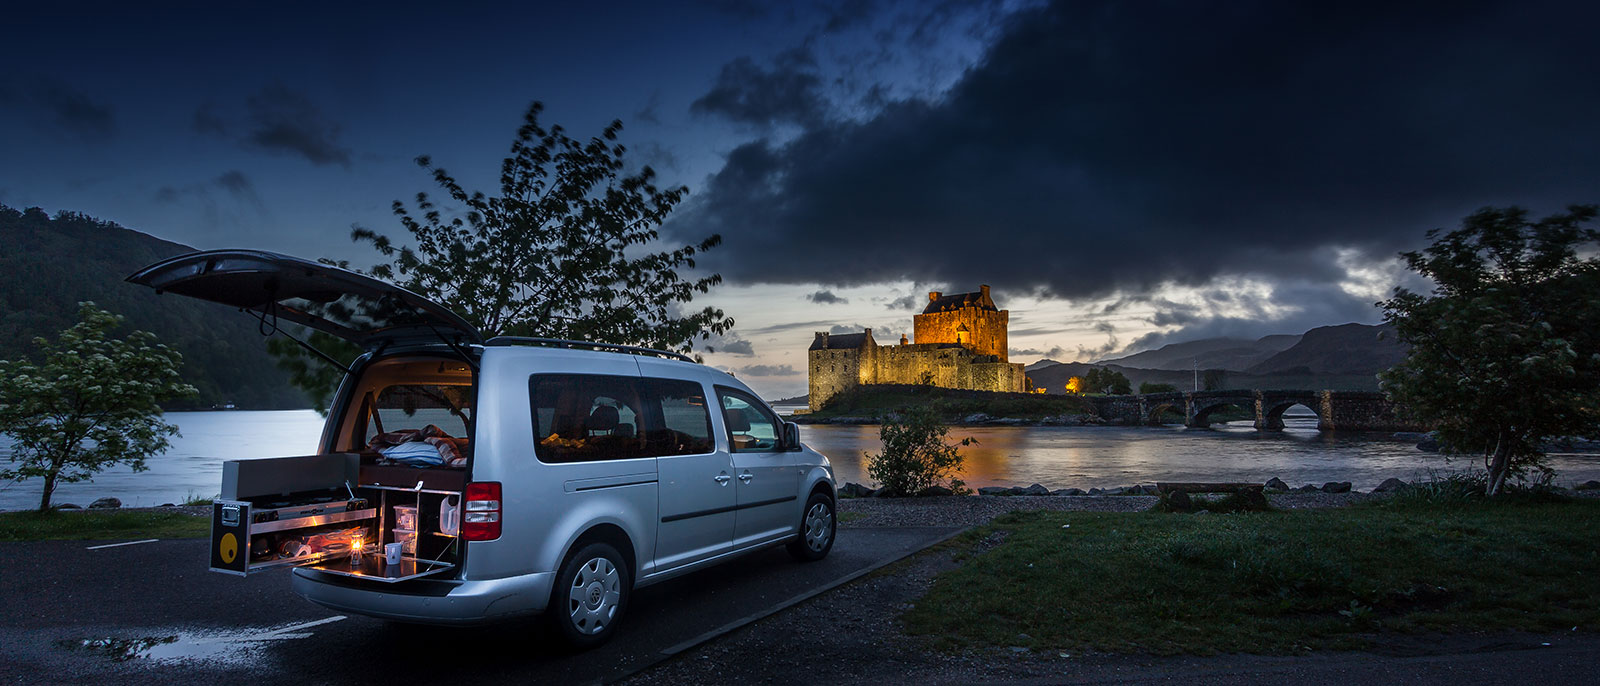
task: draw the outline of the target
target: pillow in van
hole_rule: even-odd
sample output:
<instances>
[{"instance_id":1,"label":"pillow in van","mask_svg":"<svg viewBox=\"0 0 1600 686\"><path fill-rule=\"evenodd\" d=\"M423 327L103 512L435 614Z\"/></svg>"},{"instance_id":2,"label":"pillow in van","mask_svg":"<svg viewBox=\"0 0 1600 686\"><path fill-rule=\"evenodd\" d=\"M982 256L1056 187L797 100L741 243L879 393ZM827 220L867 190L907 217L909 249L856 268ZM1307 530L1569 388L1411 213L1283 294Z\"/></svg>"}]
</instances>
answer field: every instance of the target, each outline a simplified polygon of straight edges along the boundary
<instances>
[{"instance_id":1,"label":"pillow in van","mask_svg":"<svg viewBox=\"0 0 1600 686\"><path fill-rule=\"evenodd\" d=\"M368 447L389 459L416 467L429 467L442 465L450 467L464 467L466 461L464 452L466 447L467 439L454 438L435 425L430 424L420 430L412 429L398 430L377 435L369 442Z\"/></svg>"}]
</instances>

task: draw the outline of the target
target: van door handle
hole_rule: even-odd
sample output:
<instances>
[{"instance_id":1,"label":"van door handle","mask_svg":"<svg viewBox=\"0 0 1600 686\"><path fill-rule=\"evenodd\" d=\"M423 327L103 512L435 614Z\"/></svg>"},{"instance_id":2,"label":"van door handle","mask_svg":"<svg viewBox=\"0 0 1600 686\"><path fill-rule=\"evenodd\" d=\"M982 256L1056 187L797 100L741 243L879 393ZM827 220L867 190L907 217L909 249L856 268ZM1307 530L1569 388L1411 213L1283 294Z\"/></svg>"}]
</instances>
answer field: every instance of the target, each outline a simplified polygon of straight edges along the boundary
<instances>
[{"instance_id":1,"label":"van door handle","mask_svg":"<svg viewBox=\"0 0 1600 686\"><path fill-rule=\"evenodd\" d=\"M725 484L732 478L725 474L721 474L713 478L720 484Z\"/></svg>"},{"instance_id":2,"label":"van door handle","mask_svg":"<svg viewBox=\"0 0 1600 686\"><path fill-rule=\"evenodd\" d=\"M739 475L738 477L741 481L746 483L750 482L753 478L753 474L747 472Z\"/></svg>"}]
</instances>

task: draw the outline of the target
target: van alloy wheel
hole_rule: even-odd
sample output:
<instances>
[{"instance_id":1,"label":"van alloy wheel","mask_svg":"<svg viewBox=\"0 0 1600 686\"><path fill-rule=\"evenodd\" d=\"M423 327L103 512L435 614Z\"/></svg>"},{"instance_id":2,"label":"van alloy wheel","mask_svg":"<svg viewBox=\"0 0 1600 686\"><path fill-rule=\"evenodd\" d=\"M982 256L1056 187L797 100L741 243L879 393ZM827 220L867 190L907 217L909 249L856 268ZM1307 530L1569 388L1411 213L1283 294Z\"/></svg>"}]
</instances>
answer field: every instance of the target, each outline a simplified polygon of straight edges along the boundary
<instances>
[{"instance_id":1,"label":"van alloy wheel","mask_svg":"<svg viewBox=\"0 0 1600 686\"><path fill-rule=\"evenodd\" d=\"M590 635L598 634L610 626L618 609L621 596L621 580L617 567L605 557L595 557L582 565L573 576L569 599L569 615L574 629L583 634Z\"/></svg>"},{"instance_id":2,"label":"van alloy wheel","mask_svg":"<svg viewBox=\"0 0 1600 686\"><path fill-rule=\"evenodd\" d=\"M812 505L805 518L805 541L808 548L813 552L820 553L826 548L831 538L833 530L832 523L833 516L831 510L826 503L819 502Z\"/></svg>"},{"instance_id":3,"label":"van alloy wheel","mask_svg":"<svg viewBox=\"0 0 1600 686\"><path fill-rule=\"evenodd\" d=\"M837 524L835 503L829 494L819 491L811 493L802 510L797 532L787 545L788 552L796 559L805 562L812 562L825 558L831 550L836 537Z\"/></svg>"}]
</instances>

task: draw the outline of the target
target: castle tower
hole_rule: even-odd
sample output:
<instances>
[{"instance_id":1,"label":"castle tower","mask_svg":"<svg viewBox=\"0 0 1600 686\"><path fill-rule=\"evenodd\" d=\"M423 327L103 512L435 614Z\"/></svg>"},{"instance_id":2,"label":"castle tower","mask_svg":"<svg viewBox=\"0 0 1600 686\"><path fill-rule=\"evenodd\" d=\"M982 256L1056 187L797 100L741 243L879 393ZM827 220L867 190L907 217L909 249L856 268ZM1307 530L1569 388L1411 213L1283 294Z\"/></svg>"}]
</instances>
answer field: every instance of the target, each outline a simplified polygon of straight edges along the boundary
<instances>
[{"instance_id":1,"label":"castle tower","mask_svg":"<svg viewBox=\"0 0 1600 686\"><path fill-rule=\"evenodd\" d=\"M1002 362L1008 362L1007 332L1009 315L1008 310L999 310L992 299L989 285L980 285L980 291L972 293L946 294L937 291L929 293L929 302L922 313L914 317L914 339L917 344L938 343L960 344L979 355L994 355Z\"/></svg>"}]
</instances>

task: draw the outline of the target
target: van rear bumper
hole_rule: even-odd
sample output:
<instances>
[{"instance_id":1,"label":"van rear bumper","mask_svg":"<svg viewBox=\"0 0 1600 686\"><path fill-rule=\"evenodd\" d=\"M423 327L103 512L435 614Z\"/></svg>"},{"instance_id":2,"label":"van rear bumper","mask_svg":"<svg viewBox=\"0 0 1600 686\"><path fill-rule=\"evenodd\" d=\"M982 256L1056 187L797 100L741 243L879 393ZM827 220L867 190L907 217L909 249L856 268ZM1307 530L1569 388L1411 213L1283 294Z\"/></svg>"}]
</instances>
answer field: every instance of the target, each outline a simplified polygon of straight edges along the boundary
<instances>
[{"instance_id":1,"label":"van rear bumper","mask_svg":"<svg viewBox=\"0 0 1600 686\"><path fill-rule=\"evenodd\" d=\"M480 624L542 612L548 603L555 574L551 572L488 580L430 581L419 579L420 583L402 582L397 584L365 583L304 568L295 568L290 582L293 591L311 602L339 611L401 621L445 625L463 625Z\"/></svg>"}]
</instances>

